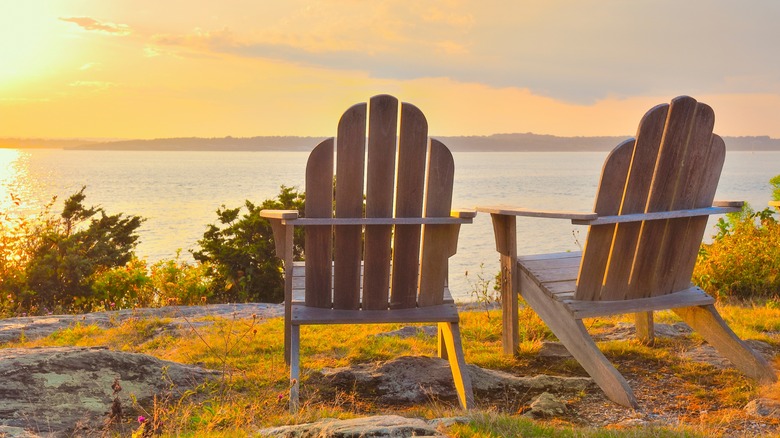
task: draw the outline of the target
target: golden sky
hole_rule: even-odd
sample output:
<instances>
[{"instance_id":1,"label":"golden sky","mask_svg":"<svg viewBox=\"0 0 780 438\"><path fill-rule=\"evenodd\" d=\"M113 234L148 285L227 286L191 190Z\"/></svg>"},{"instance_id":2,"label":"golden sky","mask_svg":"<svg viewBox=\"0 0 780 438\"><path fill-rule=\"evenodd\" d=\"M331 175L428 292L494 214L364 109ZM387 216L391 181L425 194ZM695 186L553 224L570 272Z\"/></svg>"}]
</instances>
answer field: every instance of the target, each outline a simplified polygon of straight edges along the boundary
<instances>
[{"instance_id":1,"label":"golden sky","mask_svg":"<svg viewBox=\"0 0 780 438\"><path fill-rule=\"evenodd\" d=\"M350 105L380 93L390 93L423 109L434 135L483 135L520 132L562 135L633 135L640 116L653 105L685 93L715 107L717 132L723 135L780 135L780 57L778 53L780 6L778 1L638 0L565 1L435 0L416 2L405 0L219 0L0 0L0 137L154 138L184 136L333 135L339 115Z\"/></svg>"}]
</instances>

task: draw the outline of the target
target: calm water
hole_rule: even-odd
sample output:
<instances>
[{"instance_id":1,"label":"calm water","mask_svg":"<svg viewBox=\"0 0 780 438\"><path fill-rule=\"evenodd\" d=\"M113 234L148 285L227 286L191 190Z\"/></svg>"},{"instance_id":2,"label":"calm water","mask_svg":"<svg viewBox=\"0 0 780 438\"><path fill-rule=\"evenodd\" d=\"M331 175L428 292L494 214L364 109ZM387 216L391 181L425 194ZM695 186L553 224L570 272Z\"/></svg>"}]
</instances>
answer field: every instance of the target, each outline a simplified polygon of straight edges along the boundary
<instances>
[{"instance_id":1,"label":"calm water","mask_svg":"<svg viewBox=\"0 0 780 438\"><path fill-rule=\"evenodd\" d=\"M63 199L86 185L87 204L100 204L110 213L123 212L148 218L140 230L141 240L136 252L151 261L174 257L178 248L186 258L208 225L216 220L215 210L222 205L237 207L247 199L257 203L277 195L281 184L302 187L306 153L296 152L153 152L30 150L0 149L0 210L12 209L9 192L21 197L24 211L35 212L55 195ZM477 205L506 204L544 209L591 211L602 163L607 153L599 152L563 153L530 153L455 153L456 179L453 206L457 208L472 208ZM716 199L742 199L759 208L765 206L771 190L768 180L780 172L780 152L729 152ZM463 272L476 273L484 261L486 274L495 273L498 267L489 215L477 216L474 225L462 226L458 254L451 259L450 278L454 294L461 299L470 299L469 287ZM584 241L586 228L572 226L569 221L518 218L519 253L578 250L578 241Z\"/></svg>"}]
</instances>

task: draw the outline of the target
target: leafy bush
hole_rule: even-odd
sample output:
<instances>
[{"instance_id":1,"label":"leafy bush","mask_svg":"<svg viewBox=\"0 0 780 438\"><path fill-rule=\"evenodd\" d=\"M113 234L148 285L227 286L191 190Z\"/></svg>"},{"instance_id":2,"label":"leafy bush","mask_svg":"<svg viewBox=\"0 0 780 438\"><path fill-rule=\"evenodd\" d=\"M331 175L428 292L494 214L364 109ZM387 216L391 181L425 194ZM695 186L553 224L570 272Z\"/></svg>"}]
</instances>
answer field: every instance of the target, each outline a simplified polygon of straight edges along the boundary
<instances>
[{"instance_id":1,"label":"leafy bush","mask_svg":"<svg viewBox=\"0 0 780 438\"><path fill-rule=\"evenodd\" d=\"M83 204L85 197L83 188L65 200L61 215L50 213L56 197L48 204L38 218L22 219L10 224L6 222L0 230L0 264L0 295L13 297L15 307L33 313L55 311L89 310L94 300L92 284L95 273L123 265L132 259L135 245L138 238L136 231L143 221L139 216L108 215L103 208L93 206L88 208Z\"/></svg>"},{"instance_id":2,"label":"leafy bush","mask_svg":"<svg viewBox=\"0 0 780 438\"><path fill-rule=\"evenodd\" d=\"M207 274L208 266L200 263L191 264L180 259L178 252L174 259L161 260L149 266L146 261L134 258L125 265L112 268L96 274L93 283L93 298L88 307L94 310L113 310L140 307L158 307L168 305L192 305L206 303L212 294L210 280Z\"/></svg>"},{"instance_id":3,"label":"leafy bush","mask_svg":"<svg viewBox=\"0 0 780 438\"><path fill-rule=\"evenodd\" d=\"M721 218L716 225L718 232L712 244L705 244L701 246L693 278L695 283L710 293L720 297L730 297L743 299L762 298L769 298L780 294L780 224L773 216L773 212L769 208L756 212L746 205L741 212L727 215L726 219Z\"/></svg>"},{"instance_id":4,"label":"leafy bush","mask_svg":"<svg viewBox=\"0 0 780 438\"><path fill-rule=\"evenodd\" d=\"M776 176L770 179L770 181L769 181L773 188L773 192L772 194L773 200L778 201L780 201L780 175L776 175Z\"/></svg>"},{"instance_id":5,"label":"leafy bush","mask_svg":"<svg viewBox=\"0 0 780 438\"><path fill-rule=\"evenodd\" d=\"M208 274L211 278L216 302L244 302L248 301L271 302L281 302L284 298L283 270L281 260L276 257L273 239L273 233L269 222L259 216L259 211L265 209L276 209L297 210L302 217L304 210L304 195L289 187L283 186L277 198L266 200L259 207L247 200L245 204L246 212L241 216L242 207L229 209L224 206L217 210L218 224L209 224L203 238L197 242L201 249L192 253L197 261L208 264ZM303 253L303 231L299 227L295 231L293 253L299 260Z\"/></svg>"},{"instance_id":6,"label":"leafy bush","mask_svg":"<svg viewBox=\"0 0 780 438\"><path fill-rule=\"evenodd\" d=\"M161 260L151 266L150 277L153 294L147 306L172 304L179 305L193 305L207 302L213 293L211 279L208 275L210 265L202 263L191 264L181 260L178 253L175 259Z\"/></svg>"},{"instance_id":7,"label":"leafy bush","mask_svg":"<svg viewBox=\"0 0 780 438\"><path fill-rule=\"evenodd\" d=\"M153 294L146 261L137 258L133 258L123 266L119 266L98 272L94 275L92 287L93 294L88 304L85 299L80 307L95 310L109 310L138 307L150 307L153 302Z\"/></svg>"}]
</instances>

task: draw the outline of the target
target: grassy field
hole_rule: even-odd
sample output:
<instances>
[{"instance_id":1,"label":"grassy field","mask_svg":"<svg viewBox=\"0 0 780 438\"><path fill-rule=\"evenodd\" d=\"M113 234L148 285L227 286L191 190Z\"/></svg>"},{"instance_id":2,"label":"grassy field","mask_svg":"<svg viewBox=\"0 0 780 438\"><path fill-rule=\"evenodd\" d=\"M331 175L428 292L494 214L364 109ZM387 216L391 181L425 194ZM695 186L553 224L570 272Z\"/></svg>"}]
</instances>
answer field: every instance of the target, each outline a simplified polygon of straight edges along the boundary
<instances>
[{"instance_id":1,"label":"grassy field","mask_svg":"<svg viewBox=\"0 0 780 438\"><path fill-rule=\"evenodd\" d=\"M433 398L427 404L386 406L347 390L325 390L312 372L323 368L386 360L403 355L436 355L436 337L420 335L406 339L371 336L395 329L400 325L304 327L302 331L302 410L294 416L287 412L288 373L283 360L283 320L210 318L211 324L195 324L183 330L172 330L165 319L136 319L116 324L108 329L78 324L39 340L19 342L6 347L70 346L106 346L111 349L143 353L169 360L222 371L221 378L199 387L179 399L162 397L155 406L136 406L137 411L156 423L164 436L250 436L263 427L310 422L325 417L348 418L385 413L429 419L465 415L455 405ZM640 414L608 402L597 388L566 400L571 416L545 420L531 420L522 416L531 400L515 399L502 403L496 398L477 398L478 409L466 414L470 422L451 426L444 432L450 436L473 437L530 436L737 436L780 432L780 421L749 416L743 409L748 402L759 397L780 400L780 391L777 386L760 387L731 368L723 369L682 358L680 353L699 347L702 339L694 334L681 337L660 337L652 348L629 338L599 342L604 353L630 381L644 410ZM543 342L555 339L534 313L524 308L521 317L521 347L517 357L501 355L499 311L462 311L462 335L467 363L521 375L550 374L572 376L586 376L574 359L550 359L537 355ZM765 305L719 305L719 310L741 338L766 342L774 353L780 350L780 309ZM589 319L584 321L596 338L625 327L630 320L626 317ZM679 322L671 312L658 312L656 323ZM643 418L637 427L620 420ZM135 419L129 420L126 430L136 427Z\"/></svg>"}]
</instances>

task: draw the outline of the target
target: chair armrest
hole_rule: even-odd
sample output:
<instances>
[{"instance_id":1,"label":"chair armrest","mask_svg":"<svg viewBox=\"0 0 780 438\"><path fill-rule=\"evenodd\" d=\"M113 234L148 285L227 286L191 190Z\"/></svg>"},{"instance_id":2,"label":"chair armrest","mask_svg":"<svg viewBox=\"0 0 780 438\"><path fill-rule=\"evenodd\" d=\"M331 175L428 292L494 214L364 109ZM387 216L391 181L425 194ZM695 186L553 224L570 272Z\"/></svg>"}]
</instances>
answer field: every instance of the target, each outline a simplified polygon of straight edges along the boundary
<instances>
[{"instance_id":1,"label":"chair armrest","mask_svg":"<svg viewBox=\"0 0 780 438\"><path fill-rule=\"evenodd\" d=\"M259 212L260 217L271 219L289 220L298 218L298 210L274 210L264 209Z\"/></svg>"},{"instance_id":2,"label":"chair armrest","mask_svg":"<svg viewBox=\"0 0 780 438\"><path fill-rule=\"evenodd\" d=\"M465 209L461 210L452 210L451 213L451 217L455 218L459 218L463 219L468 218L472 219L477 216L477 211L472 209Z\"/></svg>"},{"instance_id":3,"label":"chair armrest","mask_svg":"<svg viewBox=\"0 0 780 438\"><path fill-rule=\"evenodd\" d=\"M363 218L359 217L353 218L303 218L282 220L283 225L308 226L333 226L366 225L413 225L436 224L464 224L473 222L471 217L466 216L462 218L458 217L411 217L407 218L403 217L389 218Z\"/></svg>"},{"instance_id":4,"label":"chair armrest","mask_svg":"<svg viewBox=\"0 0 780 438\"><path fill-rule=\"evenodd\" d=\"M592 220L572 220L572 224L583 225L598 225L655 220L661 220L679 218L703 216L736 212L740 211L742 202L736 202L728 201L733 205L740 205L738 206L717 206L693 209L678 210L655 212L599 217ZM720 203L724 205L729 203Z\"/></svg>"},{"instance_id":5,"label":"chair armrest","mask_svg":"<svg viewBox=\"0 0 780 438\"><path fill-rule=\"evenodd\" d=\"M716 200L711 204L715 207L732 207L739 208L741 209L745 203L745 201L723 200Z\"/></svg>"},{"instance_id":6,"label":"chair armrest","mask_svg":"<svg viewBox=\"0 0 780 438\"><path fill-rule=\"evenodd\" d=\"M568 211L548 210L536 210L524 208L503 206L483 206L475 208L479 212L502 215L547 218L554 218L587 221L597 219L598 215L595 213L588 213Z\"/></svg>"}]
</instances>

